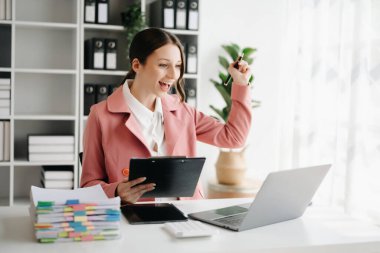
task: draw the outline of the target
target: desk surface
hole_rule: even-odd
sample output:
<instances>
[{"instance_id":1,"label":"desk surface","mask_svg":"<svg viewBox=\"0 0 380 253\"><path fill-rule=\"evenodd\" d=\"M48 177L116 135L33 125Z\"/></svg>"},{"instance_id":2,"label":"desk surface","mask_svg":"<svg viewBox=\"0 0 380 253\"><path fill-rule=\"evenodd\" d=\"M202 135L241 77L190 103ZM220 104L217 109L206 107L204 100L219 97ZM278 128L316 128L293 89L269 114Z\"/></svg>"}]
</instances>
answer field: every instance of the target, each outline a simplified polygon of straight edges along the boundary
<instances>
[{"instance_id":1,"label":"desk surface","mask_svg":"<svg viewBox=\"0 0 380 253\"><path fill-rule=\"evenodd\" d=\"M310 207L302 218L241 232L235 232L219 228L220 234L212 237L177 239L170 236L163 228L163 224L151 225L131 225L122 217L122 238L118 240L108 241L78 242L47 244L41 244L36 242L27 206L17 206L15 207L0 207L0 251L24 253L37 252L41 253L48 252L99 252L103 253L110 252L201 252L264 252L268 253L287 252L297 253L302 252L322 252L326 253L335 252L380 252L380 228L364 222L353 219L337 211L315 207ZM250 202L250 199L212 199L214 200L178 201L172 202L185 213L199 211Z\"/></svg>"}]
</instances>

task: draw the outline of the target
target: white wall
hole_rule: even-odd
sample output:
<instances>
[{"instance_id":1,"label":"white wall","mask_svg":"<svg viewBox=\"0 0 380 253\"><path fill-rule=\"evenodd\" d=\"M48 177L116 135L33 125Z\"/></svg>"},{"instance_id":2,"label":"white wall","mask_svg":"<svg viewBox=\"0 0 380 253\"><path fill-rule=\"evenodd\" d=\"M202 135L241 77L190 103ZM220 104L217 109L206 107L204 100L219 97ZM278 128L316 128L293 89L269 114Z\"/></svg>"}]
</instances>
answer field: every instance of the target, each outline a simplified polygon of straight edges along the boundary
<instances>
[{"instance_id":1,"label":"white wall","mask_svg":"<svg viewBox=\"0 0 380 253\"><path fill-rule=\"evenodd\" d=\"M223 101L217 91L208 79L212 78L217 79L219 70L218 55L224 53L220 45L233 42L245 47L254 47L258 49L255 61L252 67L255 78L253 93L254 98L261 101L262 105L253 111L253 122L246 152L246 157L248 165L248 176L253 177L264 177L268 171L276 170L276 152L277 114L278 98L277 94L278 88L281 83L279 79L279 65L280 47L284 14L286 9L286 0L200 0L200 36L199 40L200 64L200 77L201 81L198 86L199 106L200 110L208 114L213 114L208 104L222 105ZM211 177L215 177L215 170L214 166L218 153L218 148L201 143L198 147L198 155L207 157L203 179L204 186Z\"/></svg>"}]
</instances>

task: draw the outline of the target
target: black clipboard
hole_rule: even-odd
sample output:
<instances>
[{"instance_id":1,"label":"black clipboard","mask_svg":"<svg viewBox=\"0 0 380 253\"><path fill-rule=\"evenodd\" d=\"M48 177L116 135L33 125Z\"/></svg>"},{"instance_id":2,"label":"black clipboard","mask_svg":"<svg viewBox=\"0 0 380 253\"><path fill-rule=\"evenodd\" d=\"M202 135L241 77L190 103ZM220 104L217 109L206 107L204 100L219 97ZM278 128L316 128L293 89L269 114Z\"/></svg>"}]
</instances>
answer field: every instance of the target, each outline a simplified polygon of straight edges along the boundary
<instances>
[{"instance_id":1,"label":"black clipboard","mask_svg":"<svg viewBox=\"0 0 380 253\"><path fill-rule=\"evenodd\" d=\"M126 205L121 207L121 211L125 217L126 217L130 224L156 224L168 222L181 221L186 221L188 218L176 207L172 204L168 203L154 203L150 204L140 204Z\"/></svg>"},{"instance_id":2,"label":"black clipboard","mask_svg":"<svg viewBox=\"0 0 380 253\"><path fill-rule=\"evenodd\" d=\"M196 186L200 177L205 160L205 157L196 157L192 158L180 157L156 157L152 158L147 158L143 159L139 158L133 158L130 160L129 175L129 181L140 177L144 177L148 178L142 183L155 183L156 187L153 191L147 192L141 197L192 197L194 194Z\"/></svg>"}]
</instances>

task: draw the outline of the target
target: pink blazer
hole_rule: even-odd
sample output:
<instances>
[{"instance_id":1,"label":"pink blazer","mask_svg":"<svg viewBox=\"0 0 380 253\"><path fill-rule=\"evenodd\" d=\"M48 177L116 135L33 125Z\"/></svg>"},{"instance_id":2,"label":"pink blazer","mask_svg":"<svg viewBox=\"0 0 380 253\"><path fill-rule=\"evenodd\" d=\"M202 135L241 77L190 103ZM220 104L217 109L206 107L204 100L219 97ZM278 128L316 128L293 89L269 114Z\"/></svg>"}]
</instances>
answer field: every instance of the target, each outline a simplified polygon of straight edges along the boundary
<instances>
[{"instance_id":1,"label":"pink blazer","mask_svg":"<svg viewBox=\"0 0 380 253\"><path fill-rule=\"evenodd\" d=\"M138 125L137 121L124 99L122 88L121 86L106 100L92 106L84 134L82 175L80 185L84 187L100 184L108 197L114 197L116 188L120 181L124 178L123 169L129 167L130 158L146 158L151 156ZM181 103L176 95L166 95L162 100L166 149L168 156L179 156L196 157L196 140L220 147L231 148L242 147L245 143L251 124L251 100L248 86L233 85L232 92L232 107L228 122L224 124L196 110L185 103ZM194 199L203 198L203 194L199 183L193 197Z\"/></svg>"}]
</instances>

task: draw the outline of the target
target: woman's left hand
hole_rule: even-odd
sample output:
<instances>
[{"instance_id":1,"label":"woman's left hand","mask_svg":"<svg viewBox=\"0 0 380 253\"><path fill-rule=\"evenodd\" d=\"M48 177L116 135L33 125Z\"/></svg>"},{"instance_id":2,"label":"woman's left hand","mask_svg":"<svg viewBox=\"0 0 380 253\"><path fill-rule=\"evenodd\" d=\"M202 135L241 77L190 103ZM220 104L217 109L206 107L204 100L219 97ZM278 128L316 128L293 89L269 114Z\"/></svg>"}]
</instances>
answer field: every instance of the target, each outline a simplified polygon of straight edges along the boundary
<instances>
[{"instance_id":1,"label":"woman's left hand","mask_svg":"<svg viewBox=\"0 0 380 253\"><path fill-rule=\"evenodd\" d=\"M249 79L251 75L251 71L250 67L246 61L242 60L237 64L239 64L238 69L234 68L234 65L236 62L231 63L228 69L229 74L230 74L233 79L233 83L236 84L243 85L247 85L249 81Z\"/></svg>"}]
</instances>

